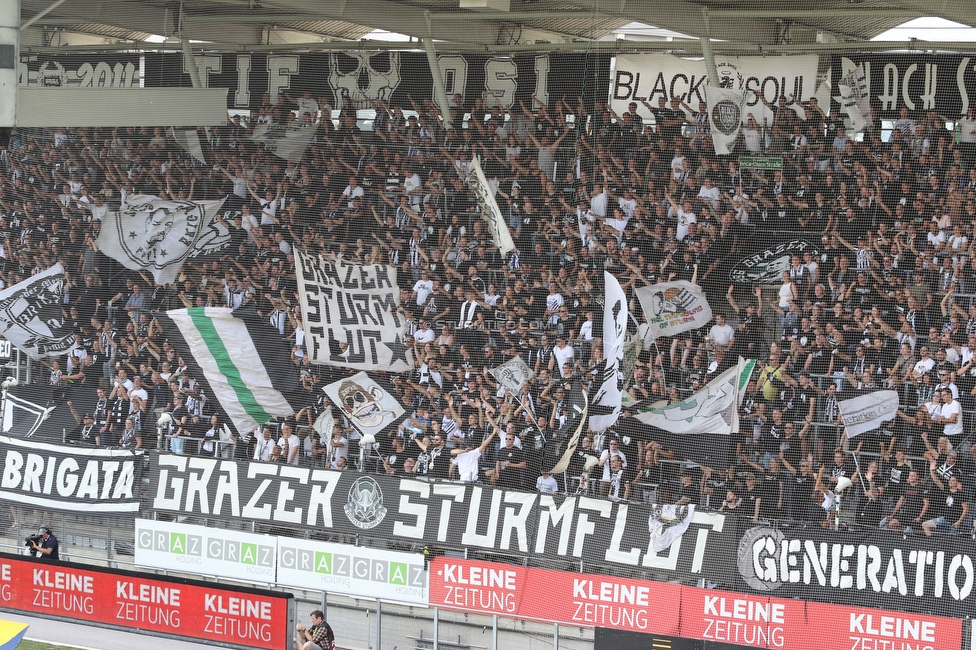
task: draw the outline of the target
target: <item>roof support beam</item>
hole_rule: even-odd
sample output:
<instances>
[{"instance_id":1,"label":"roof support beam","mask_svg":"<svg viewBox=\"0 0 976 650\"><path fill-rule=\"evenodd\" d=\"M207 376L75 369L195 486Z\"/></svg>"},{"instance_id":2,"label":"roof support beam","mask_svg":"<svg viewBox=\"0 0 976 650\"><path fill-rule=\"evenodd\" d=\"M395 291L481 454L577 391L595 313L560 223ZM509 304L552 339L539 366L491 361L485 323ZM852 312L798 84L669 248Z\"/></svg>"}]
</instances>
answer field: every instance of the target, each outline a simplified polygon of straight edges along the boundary
<instances>
[{"instance_id":1,"label":"roof support beam","mask_svg":"<svg viewBox=\"0 0 976 650\"><path fill-rule=\"evenodd\" d=\"M22 23L20 27L21 30L25 29L35 23L39 19L43 17L64 3L67 0L55 0L53 3Z\"/></svg>"},{"instance_id":2,"label":"roof support beam","mask_svg":"<svg viewBox=\"0 0 976 650\"><path fill-rule=\"evenodd\" d=\"M867 17L886 18L902 17L907 20L924 16L924 12L903 9L853 8L824 9L820 10L789 9L772 7L764 9L735 9L729 8L709 9L710 17L728 19L763 18L774 19L778 18L803 20L808 19L847 18L863 18Z\"/></svg>"}]
</instances>

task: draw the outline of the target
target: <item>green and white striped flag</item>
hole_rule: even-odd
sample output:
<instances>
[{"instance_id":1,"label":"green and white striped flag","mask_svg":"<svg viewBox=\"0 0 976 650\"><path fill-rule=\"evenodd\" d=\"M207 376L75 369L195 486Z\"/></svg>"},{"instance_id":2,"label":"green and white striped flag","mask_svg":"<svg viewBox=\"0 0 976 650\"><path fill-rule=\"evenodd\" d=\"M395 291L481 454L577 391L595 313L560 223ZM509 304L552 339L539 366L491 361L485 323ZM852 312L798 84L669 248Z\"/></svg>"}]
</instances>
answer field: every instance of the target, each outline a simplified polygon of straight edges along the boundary
<instances>
[{"instance_id":1,"label":"green and white striped flag","mask_svg":"<svg viewBox=\"0 0 976 650\"><path fill-rule=\"evenodd\" d=\"M289 397L299 389L298 371L291 362L288 347L273 328L258 320L239 317L229 308L208 308L175 309L156 316L166 337L186 363L194 379L202 384L208 398L216 401L222 411L240 433L248 434L270 420L294 414L297 409Z\"/></svg>"}]
</instances>

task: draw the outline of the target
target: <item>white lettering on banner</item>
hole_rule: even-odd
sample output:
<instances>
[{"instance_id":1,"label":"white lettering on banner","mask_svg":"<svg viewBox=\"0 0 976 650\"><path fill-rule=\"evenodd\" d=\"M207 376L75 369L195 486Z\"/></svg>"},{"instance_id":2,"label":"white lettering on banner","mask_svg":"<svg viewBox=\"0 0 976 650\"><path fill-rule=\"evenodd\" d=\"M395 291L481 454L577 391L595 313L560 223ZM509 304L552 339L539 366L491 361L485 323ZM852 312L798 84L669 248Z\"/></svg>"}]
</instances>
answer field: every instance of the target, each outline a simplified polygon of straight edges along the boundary
<instances>
[{"instance_id":1,"label":"white lettering on banner","mask_svg":"<svg viewBox=\"0 0 976 650\"><path fill-rule=\"evenodd\" d=\"M33 585L36 586L93 594L94 592L94 581L93 577L69 572L55 571L46 569L33 569Z\"/></svg>"},{"instance_id":2,"label":"white lettering on banner","mask_svg":"<svg viewBox=\"0 0 976 650\"><path fill-rule=\"evenodd\" d=\"M702 634L702 639L727 642L737 644L744 644L754 647L770 647L783 648L785 643L785 628L776 626L751 624L733 620L704 618L705 628Z\"/></svg>"},{"instance_id":3,"label":"white lettering on banner","mask_svg":"<svg viewBox=\"0 0 976 650\"><path fill-rule=\"evenodd\" d=\"M936 622L891 616L868 614L856 614L852 612L850 616L850 632L853 634L879 636L889 638L932 642L936 642Z\"/></svg>"},{"instance_id":4,"label":"white lettering on banner","mask_svg":"<svg viewBox=\"0 0 976 650\"><path fill-rule=\"evenodd\" d=\"M972 594L976 573L971 556L940 551L895 548L886 554L879 546L867 544L817 543L813 540L787 539L779 532L761 528L754 528L746 532L740 545L738 568L741 575L752 588L764 591L773 590L785 584L800 584L841 589L869 590L878 593L940 598L949 597L957 601L966 600Z\"/></svg>"},{"instance_id":5,"label":"white lettering on banner","mask_svg":"<svg viewBox=\"0 0 976 650\"><path fill-rule=\"evenodd\" d=\"M648 618L647 611L642 609L601 604L582 601L574 601L575 610L573 616L574 622L596 626L609 626L627 628L648 629Z\"/></svg>"},{"instance_id":6,"label":"white lettering on banner","mask_svg":"<svg viewBox=\"0 0 976 650\"><path fill-rule=\"evenodd\" d=\"M299 65L300 59L298 55L269 55L266 60L268 76L268 92L274 102L279 94L291 89L291 76L299 74Z\"/></svg>"},{"instance_id":7,"label":"white lettering on banner","mask_svg":"<svg viewBox=\"0 0 976 650\"><path fill-rule=\"evenodd\" d=\"M18 83L20 87L39 86L46 88L73 87L90 88L118 88L135 87L139 85L139 70L138 57L133 61L117 61L113 63L105 61L82 61L77 57L50 56L31 54L25 54L20 57L18 68Z\"/></svg>"},{"instance_id":8,"label":"white lettering on banner","mask_svg":"<svg viewBox=\"0 0 976 650\"><path fill-rule=\"evenodd\" d=\"M270 620L272 607L270 601L237 597L225 596L217 594L206 593L204 600L204 610L221 614L258 619Z\"/></svg>"},{"instance_id":9,"label":"white lettering on banner","mask_svg":"<svg viewBox=\"0 0 976 650\"><path fill-rule=\"evenodd\" d=\"M180 589L143 584L138 584L128 581L118 580L116 584L116 598L120 598L135 601L159 604L180 605Z\"/></svg>"},{"instance_id":10,"label":"white lettering on banner","mask_svg":"<svg viewBox=\"0 0 976 650\"><path fill-rule=\"evenodd\" d=\"M241 54L236 56L237 84L235 92L235 106L245 108L249 106L250 100L250 86L251 56L248 54Z\"/></svg>"},{"instance_id":11,"label":"white lettering on banner","mask_svg":"<svg viewBox=\"0 0 976 650\"><path fill-rule=\"evenodd\" d=\"M49 609L56 609L65 612L83 612L91 615L94 611L93 596L84 594L94 594L94 577L77 573L35 568L32 572L33 597L33 605Z\"/></svg>"},{"instance_id":12,"label":"white lettering on banner","mask_svg":"<svg viewBox=\"0 0 976 650\"><path fill-rule=\"evenodd\" d=\"M479 608L483 610L512 613L516 611L517 603L515 596L517 589L517 572L509 569L473 567L448 563L443 566L443 578L446 589L442 604L463 608Z\"/></svg>"},{"instance_id":13,"label":"white lettering on banner","mask_svg":"<svg viewBox=\"0 0 976 650\"><path fill-rule=\"evenodd\" d=\"M650 588L644 586L626 585L615 582L599 582L594 590L595 581L588 579L574 579L573 592L573 598L595 601L647 606L649 602Z\"/></svg>"}]
</instances>

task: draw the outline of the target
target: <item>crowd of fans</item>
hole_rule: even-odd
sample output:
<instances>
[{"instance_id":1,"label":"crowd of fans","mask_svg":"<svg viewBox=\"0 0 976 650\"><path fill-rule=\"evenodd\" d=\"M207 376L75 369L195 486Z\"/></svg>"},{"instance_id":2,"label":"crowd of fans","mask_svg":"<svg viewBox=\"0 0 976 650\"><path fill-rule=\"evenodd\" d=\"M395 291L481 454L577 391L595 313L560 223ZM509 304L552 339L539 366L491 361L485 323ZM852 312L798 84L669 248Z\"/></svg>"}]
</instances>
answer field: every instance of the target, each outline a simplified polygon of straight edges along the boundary
<instances>
[{"instance_id":1,"label":"crowd of fans","mask_svg":"<svg viewBox=\"0 0 976 650\"><path fill-rule=\"evenodd\" d=\"M76 345L65 358L49 361L50 382L78 420L73 442L138 448L156 445L156 417L171 414L162 445L176 453L220 454L291 463L490 482L508 488L570 493L594 490L617 499L702 504L754 518L832 521L839 479L853 481L844 498L864 524L925 533L969 531L968 502L976 480L976 448L968 443L976 397L976 310L967 294L976 291L972 228L976 222L976 116L903 115L886 131L875 115L859 141L835 111L781 97L767 121L750 114L733 156L714 155L705 114L675 100L617 113L607 105L570 98L505 106L485 99L452 99L453 128L446 128L432 101L395 106L374 102L375 118L367 125L348 102L337 109L307 94L266 98L264 109L206 132L209 164L195 159L159 128L21 130L6 153L0 200L2 282L8 287L60 261L66 270L65 315L76 333ZM700 467L657 438L587 430L565 477L542 473L542 448L571 418L570 393L601 370L602 271L616 275L628 296L635 326L642 318L635 288L677 278L701 285L716 315L714 324L646 345L624 387L629 404L686 398L741 356L760 359L743 399L741 432L730 441L730 467ZM406 374L370 373L399 398L409 415L367 448L341 419L331 433L311 430L323 406L321 388L346 372L310 364L304 345L293 252L295 245L355 262L394 264L417 368ZM267 323L267 337L286 339L308 397L297 417L250 432L231 431L154 322L152 311L202 305L253 308ZM103 256L95 244L104 214L137 192L191 201L226 198L220 220L233 241L221 255L185 264L176 283L162 287ZM730 284L728 268L760 235L801 231L822 244L820 252L794 256L779 285ZM881 387L898 390L902 406L891 425L846 441L837 401ZM474 155L480 158L517 250L500 256L466 181ZM282 161L248 139L254 125L279 123L316 130L312 143L299 163ZM519 354L536 374L518 395L499 387L490 370ZM782 170L741 172L737 154L782 156Z\"/></svg>"}]
</instances>

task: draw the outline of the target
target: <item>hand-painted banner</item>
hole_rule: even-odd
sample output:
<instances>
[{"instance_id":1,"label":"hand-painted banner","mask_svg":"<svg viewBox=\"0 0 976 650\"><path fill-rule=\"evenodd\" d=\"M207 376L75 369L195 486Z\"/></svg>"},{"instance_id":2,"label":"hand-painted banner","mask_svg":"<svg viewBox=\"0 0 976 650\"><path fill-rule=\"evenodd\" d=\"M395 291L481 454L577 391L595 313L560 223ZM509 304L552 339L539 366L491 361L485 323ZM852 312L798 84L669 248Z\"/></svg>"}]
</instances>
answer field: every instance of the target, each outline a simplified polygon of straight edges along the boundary
<instances>
[{"instance_id":1,"label":"hand-painted banner","mask_svg":"<svg viewBox=\"0 0 976 650\"><path fill-rule=\"evenodd\" d=\"M951 120L964 114L976 101L976 54L926 54L884 53L880 54L851 54L833 57L831 67L832 87L837 88L842 79L858 66L862 66L872 104L877 110L877 118L898 121L902 107L909 110L909 119L919 119L930 109Z\"/></svg>"},{"instance_id":2,"label":"hand-painted banner","mask_svg":"<svg viewBox=\"0 0 976 650\"><path fill-rule=\"evenodd\" d=\"M395 372L407 372L413 368L412 351L404 345L406 322L397 310L400 300L395 267L376 264L370 265L349 264L295 248L295 259L307 349L313 363L370 371L383 370Z\"/></svg>"},{"instance_id":3,"label":"hand-painted banner","mask_svg":"<svg viewBox=\"0 0 976 650\"><path fill-rule=\"evenodd\" d=\"M709 81L704 60L689 60L666 54L616 56L614 80L611 85L610 102L616 112L622 114L631 102L638 102L638 114L648 120L652 115L639 103L643 100L656 110L659 98L681 100L693 110L699 110L699 103L706 103L706 91ZM760 101L759 95L775 105L779 97L793 97L799 102L805 102L815 94L819 59L818 55L750 57L735 57L716 55L716 67L719 78L712 85L734 90L751 91L755 94L747 100L743 113L753 113L759 123L766 119L772 124L774 114Z\"/></svg>"},{"instance_id":4,"label":"hand-painted banner","mask_svg":"<svg viewBox=\"0 0 976 650\"><path fill-rule=\"evenodd\" d=\"M639 287L635 292L649 326L649 335L653 339L666 337L692 329L701 328L712 319L712 310L700 286L691 282L680 280Z\"/></svg>"},{"instance_id":5,"label":"hand-painted banner","mask_svg":"<svg viewBox=\"0 0 976 650\"><path fill-rule=\"evenodd\" d=\"M394 395L387 392L363 371L353 376L339 380L324 387L324 392L358 430L363 434L376 435L388 425L396 421L405 411ZM331 429L326 433L331 436Z\"/></svg>"},{"instance_id":6,"label":"hand-painted banner","mask_svg":"<svg viewBox=\"0 0 976 650\"><path fill-rule=\"evenodd\" d=\"M391 106L410 107L408 93L416 100L427 97L435 101L432 77L426 55L418 52L336 51L322 53L244 54L232 53L195 55L204 87L228 88L228 108L259 109L269 101L275 102L279 93L289 93L299 99L306 89L314 100L323 100L338 111L347 99L354 108L369 109L372 101L383 100ZM578 95L586 103L601 101L609 82L610 54L543 54L490 57L482 55L439 54L438 59L448 96L460 95L469 104L486 94L489 110L497 100L500 105L517 107L521 99L528 107L534 96L547 103L556 101L565 95L572 103ZM191 79L180 54L150 54L145 54L145 87L192 87Z\"/></svg>"}]
</instances>

